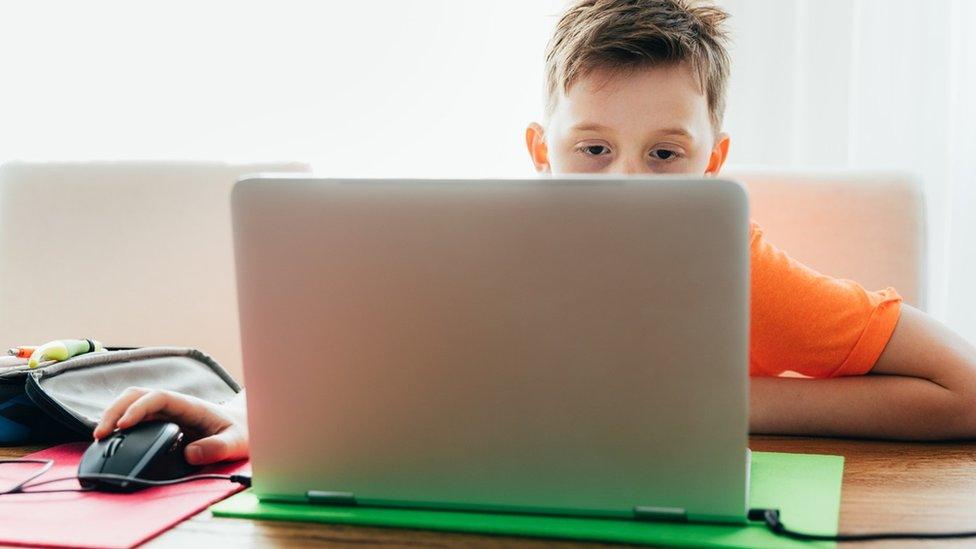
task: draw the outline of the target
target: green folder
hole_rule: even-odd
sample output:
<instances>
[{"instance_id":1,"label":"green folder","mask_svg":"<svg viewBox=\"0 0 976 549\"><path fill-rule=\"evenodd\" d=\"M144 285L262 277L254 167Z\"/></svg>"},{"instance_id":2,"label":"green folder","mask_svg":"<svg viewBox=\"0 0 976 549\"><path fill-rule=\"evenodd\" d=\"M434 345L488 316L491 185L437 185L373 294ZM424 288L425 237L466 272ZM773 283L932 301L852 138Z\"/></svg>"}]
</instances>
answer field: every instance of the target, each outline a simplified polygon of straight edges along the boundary
<instances>
[{"instance_id":1,"label":"green folder","mask_svg":"<svg viewBox=\"0 0 976 549\"><path fill-rule=\"evenodd\" d=\"M394 509L390 508L344 507L259 501L250 491L244 491L210 507L215 516L274 520L333 523L436 530L498 535L520 536L687 547L783 548L794 547L834 547L833 543L796 541L773 535L761 524L738 526L710 524L675 523L592 518L541 516L514 514ZM836 534L844 457L838 456L752 452L750 507L779 508L783 522L791 529L818 534Z\"/></svg>"}]
</instances>

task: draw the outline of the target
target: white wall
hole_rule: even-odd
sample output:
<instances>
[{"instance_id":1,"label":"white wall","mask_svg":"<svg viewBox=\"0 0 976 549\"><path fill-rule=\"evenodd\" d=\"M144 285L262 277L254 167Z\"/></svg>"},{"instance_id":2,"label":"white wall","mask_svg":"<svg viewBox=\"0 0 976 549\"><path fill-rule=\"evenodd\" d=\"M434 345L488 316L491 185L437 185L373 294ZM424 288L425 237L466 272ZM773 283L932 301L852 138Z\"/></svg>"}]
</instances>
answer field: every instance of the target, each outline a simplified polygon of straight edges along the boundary
<instances>
[{"instance_id":1,"label":"white wall","mask_svg":"<svg viewBox=\"0 0 976 549\"><path fill-rule=\"evenodd\" d=\"M542 94L542 53L560 1L372 0L368 2L288 1L61 2L26 0L0 3L0 81L0 159L176 158L236 160L301 159L328 173L366 175L524 175L532 171L522 144L524 126L538 112Z\"/></svg>"}]
</instances>

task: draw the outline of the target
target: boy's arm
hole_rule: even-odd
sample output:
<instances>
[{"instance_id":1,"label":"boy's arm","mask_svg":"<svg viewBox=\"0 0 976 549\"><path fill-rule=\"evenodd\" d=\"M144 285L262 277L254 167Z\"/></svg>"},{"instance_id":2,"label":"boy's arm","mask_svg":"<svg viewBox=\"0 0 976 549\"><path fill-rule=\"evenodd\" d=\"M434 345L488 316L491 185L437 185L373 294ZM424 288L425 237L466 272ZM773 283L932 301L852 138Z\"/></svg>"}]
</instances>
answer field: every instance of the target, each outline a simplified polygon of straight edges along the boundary
<instances>
[{"instance_id":1,"label":"boy's arm","mask_svg":"<svg viewBox=\"0 0 976 549\"><path fill-rule=\"evenodd\" d=\"M906 304L902 304L900 317L889 341L869 375L814 380L767 377L751 378L750 411L750 428L753 433L864 437L915 440L976 438L976 348L936 320Z\"/></svg>"}]
</instances>

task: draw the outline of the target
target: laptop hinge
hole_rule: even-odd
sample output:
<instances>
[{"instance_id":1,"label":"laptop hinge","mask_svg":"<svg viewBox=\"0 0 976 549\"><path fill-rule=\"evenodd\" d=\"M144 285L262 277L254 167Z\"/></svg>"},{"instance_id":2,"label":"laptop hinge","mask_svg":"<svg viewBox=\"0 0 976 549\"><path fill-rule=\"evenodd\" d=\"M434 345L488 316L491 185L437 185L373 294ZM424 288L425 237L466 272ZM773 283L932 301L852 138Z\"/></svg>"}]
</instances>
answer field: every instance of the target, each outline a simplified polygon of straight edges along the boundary
<instances>
[{"instance_id":1,"label":"laptop hinge","mask_svg":"<svg viewBox=\"0 0 976 549\"><path fill-rule=\"evenodd\" d=\"M687 521L687 515L685 509L681 508L646 506L636 506L633 510L635 519L640 520L663 521L674 521L683 522Z\"/></svg>"},{"instance_id":2,"label":"laptop hinge","mask_svg":"<svg viewBox=\"0 0 976 549\"><path fill-rule=\"evenodd\" d=\"M312 490L306 491L306 497L309 503L326 505L349 506L357 504L354 494L349 492L324 491Z\"/></svg>"}]
</instances>

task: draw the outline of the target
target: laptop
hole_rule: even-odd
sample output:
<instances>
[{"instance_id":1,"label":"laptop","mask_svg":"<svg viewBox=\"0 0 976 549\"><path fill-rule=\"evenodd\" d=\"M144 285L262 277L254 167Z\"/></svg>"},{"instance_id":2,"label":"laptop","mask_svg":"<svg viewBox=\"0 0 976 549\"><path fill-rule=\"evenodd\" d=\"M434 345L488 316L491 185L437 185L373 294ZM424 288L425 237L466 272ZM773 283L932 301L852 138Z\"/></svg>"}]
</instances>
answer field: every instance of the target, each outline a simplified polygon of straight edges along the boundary
<instances>
[{"instance_id":1,"label":"laptop","mask_svg":"<svg viewBox=\"0 0 976 549\"><path fill-rule=\"evenodd\" d=\"M748 493L748 211L746 194L739 184L721 179L592 177L515 180L369 180L261 176L239 180L231 195L244 373L246 381L254 493L264 501L708 522L746 522Z\"/></svg>"}]
</instances>

